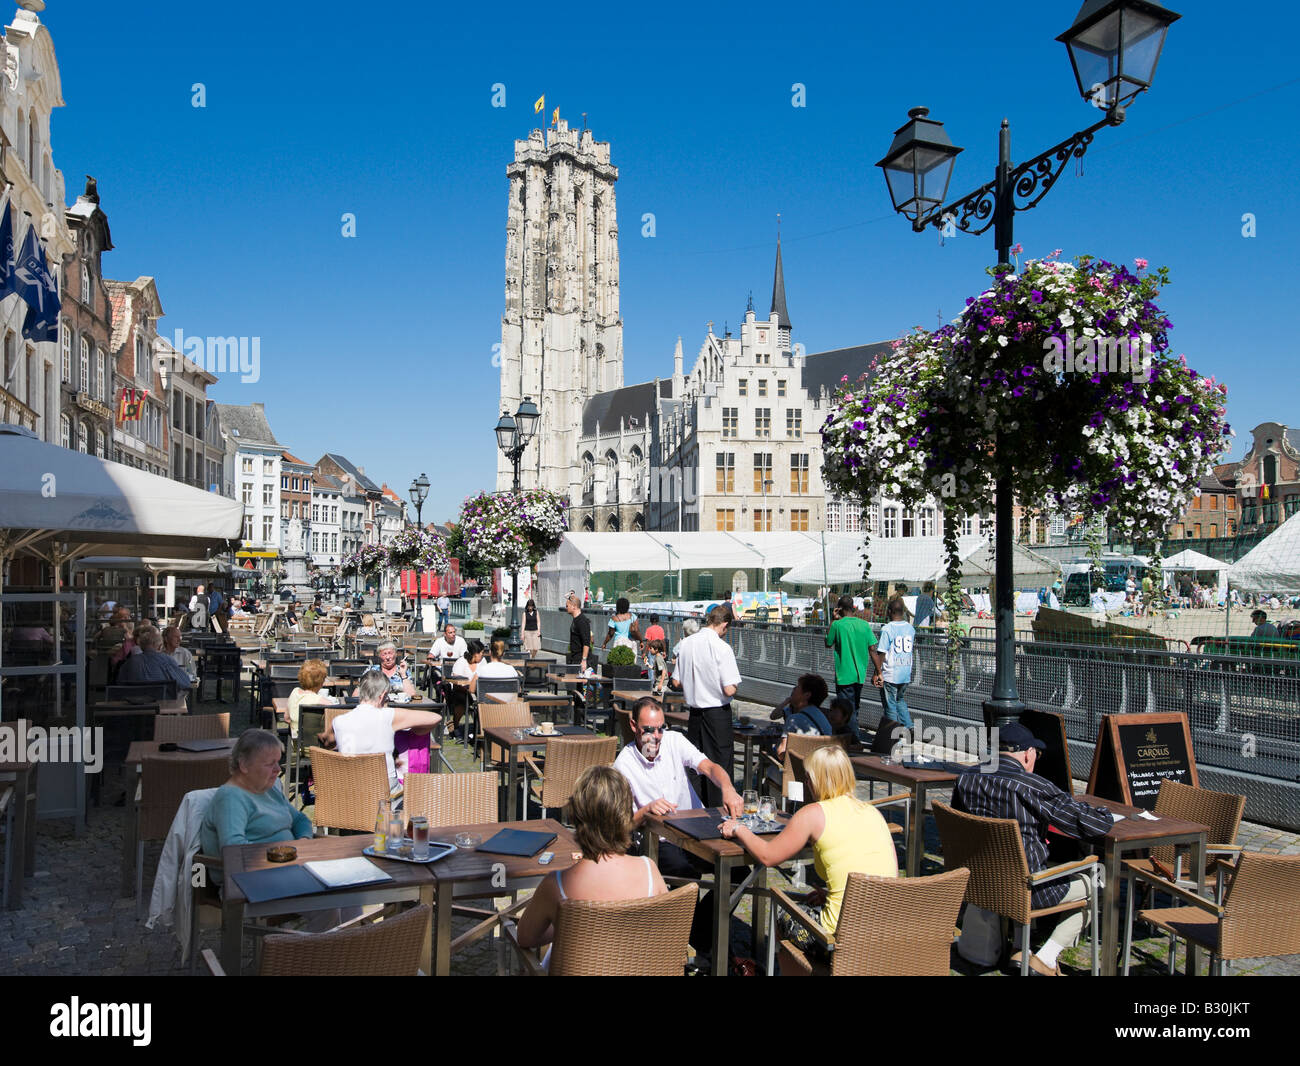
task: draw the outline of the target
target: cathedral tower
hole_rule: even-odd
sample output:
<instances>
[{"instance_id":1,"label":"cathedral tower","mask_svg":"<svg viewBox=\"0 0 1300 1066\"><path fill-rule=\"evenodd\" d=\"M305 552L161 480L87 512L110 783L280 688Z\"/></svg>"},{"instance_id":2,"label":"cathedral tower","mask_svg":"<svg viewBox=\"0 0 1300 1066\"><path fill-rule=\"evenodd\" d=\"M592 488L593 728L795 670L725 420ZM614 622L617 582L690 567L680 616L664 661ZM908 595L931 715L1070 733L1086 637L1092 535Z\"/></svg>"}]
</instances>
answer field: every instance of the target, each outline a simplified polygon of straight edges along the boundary
<instances>
[{"instance_id":1,"label":"cathedral tower","mask_svg":"<svg viewBox=\"0 0 1300 1066\"><path fill-rule=\"evenodd\" d=\"M520 465L523 488L542 487L580 498L582 470L577 455L585 402L596 394L623 386L622 326L619 309L619 268L615 198L616 168L610 165L610 143L595 141L589 130L574 131L561 119L554 130L533 130L527 140L516 140L514 161L506 168L509 181L504 314L502 318L500 408L513 414L524 397L531 397L541 411L538 430ZM511 487L512 471L503 454L498 456L498 491Z\"/></svg>"}]
</instances>

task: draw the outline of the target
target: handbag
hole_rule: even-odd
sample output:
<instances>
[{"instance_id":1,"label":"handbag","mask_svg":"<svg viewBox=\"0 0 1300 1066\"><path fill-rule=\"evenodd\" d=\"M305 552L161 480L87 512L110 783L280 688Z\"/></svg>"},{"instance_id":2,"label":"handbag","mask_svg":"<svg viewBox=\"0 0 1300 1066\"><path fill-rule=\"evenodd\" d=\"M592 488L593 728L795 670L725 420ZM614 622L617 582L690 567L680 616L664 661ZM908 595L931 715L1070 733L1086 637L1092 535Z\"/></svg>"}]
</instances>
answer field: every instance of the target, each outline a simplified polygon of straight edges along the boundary
<instances>
[{"instance_id":1,"label":"handbag","mask_svg":"<svg viewBox=\"0 0 1300 1066\"><path fill-rule=\"evenodd\" d=\"M972 904L967 904L961 927L961 935L957 942L958 952L964 960L979 967L991 967L997 964L1001 956L1003 942L1001 918L992 912Z\"/></svg>"}]
</instances>

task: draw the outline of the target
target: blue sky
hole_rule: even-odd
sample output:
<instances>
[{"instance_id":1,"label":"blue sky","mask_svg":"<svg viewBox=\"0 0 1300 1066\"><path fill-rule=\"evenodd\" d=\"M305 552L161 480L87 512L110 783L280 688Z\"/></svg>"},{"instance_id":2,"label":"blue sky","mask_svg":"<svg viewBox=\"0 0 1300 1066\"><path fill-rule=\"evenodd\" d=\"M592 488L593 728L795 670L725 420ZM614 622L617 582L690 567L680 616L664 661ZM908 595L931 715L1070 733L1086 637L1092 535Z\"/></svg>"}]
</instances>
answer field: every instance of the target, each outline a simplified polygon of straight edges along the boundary
<instances>
[{"instance_id":1,"label":"blue sky","mask_svg":"<svg viewBox=\"0 0 1300 1066\"><path fill-rule=\"evenodd\" d=\"M917 235L893 212L877 162L912 105L925 104L961 147L951 192L963 193L992 177L999 120L1010 118L1015 159L1030 157L1098 117L1078 95L1064 47L1053 39L1073 21L1078 4L1052 1L1003 10L945 0L914 9L754 3L741 6L661 5L649 11L537 5L492 5L470 14L448 5L313 2L254 5L139 0L129 5L51 0L42 18L53 34L66 106L53 116L52 145L72 200L94 173L117 248L103 259L108 277L155 276L165 312L162 332L261 338L261 381L226 378L209 393L227 403L264 402L276 436L306 461L337 450L401 491L423 470L435 482L424 518L453 518L464 495L494 485L498 376L491 363L503 306L507 163L533 125L536 96L611 144L617 183L626 382L671 374L673 341L682 334L688 370L708 322L738 324L750 289L761 313L769 307L776 215L780 211L793 336L810 352L884 339L955 316L994 258L992 237ZM1029 255L1088 253L1172 269L1163 304L1175 327L1170 338L1192 365L1227 382L1235 459L1258 422L1300 423L1294 332L1297 224L1295 7L1247 1L1234 5L1174 4L1184 17L1172 27L1153 89L1131 107L1126 125L1100 132L1077 177L1072 165L1037 209L1016 215L1016 237ZM190 106L194 82L206 86L206 108ZM356 215L356 238L341 236L343 213ZM494 83L506 85L506 108L491 107ZM1242 215L1255 214L1257 236L1242 237ZM806 107L792 107L793 83L806 86ZM641 237L644 213L655 214L656 236Z\"/></svg>"}]
</instances>

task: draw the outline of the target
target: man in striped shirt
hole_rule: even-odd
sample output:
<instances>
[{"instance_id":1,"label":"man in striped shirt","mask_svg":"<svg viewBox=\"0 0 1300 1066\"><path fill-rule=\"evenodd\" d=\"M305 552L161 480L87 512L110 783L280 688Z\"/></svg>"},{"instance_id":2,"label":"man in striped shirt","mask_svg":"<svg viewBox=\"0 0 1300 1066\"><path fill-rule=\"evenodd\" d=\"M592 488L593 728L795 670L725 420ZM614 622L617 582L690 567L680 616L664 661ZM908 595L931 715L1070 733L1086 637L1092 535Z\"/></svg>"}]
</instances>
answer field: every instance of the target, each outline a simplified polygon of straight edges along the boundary
<instances>
[{"instance_id":1,"label":"man in striped shirt","mask_svg":"<svg viewBox=\"0 0 1300 1066\"><path fill-rule=\"evenodd\" d=\"M1101 840L1115 821L1108 811L1075 800L1054 784L1033 772L1038 753L1046 747L1024 726L1016 722L999 730L999 766L992 774L973 770L959 776L953 792L953 807L976 816L1017 819L1030 872L1037 872L1049 867L1046 833L1049 825L1070 836L1085 840ZM1030 960L1031 969L1044 976L1059 975L1058 953L1077 944L1083 925L1085 911L1075 911L1068 913ZM1035 887L1030 898L1035 909L1088 898L1090 885L1083 876Z\"/></svg>"}]
</instances>

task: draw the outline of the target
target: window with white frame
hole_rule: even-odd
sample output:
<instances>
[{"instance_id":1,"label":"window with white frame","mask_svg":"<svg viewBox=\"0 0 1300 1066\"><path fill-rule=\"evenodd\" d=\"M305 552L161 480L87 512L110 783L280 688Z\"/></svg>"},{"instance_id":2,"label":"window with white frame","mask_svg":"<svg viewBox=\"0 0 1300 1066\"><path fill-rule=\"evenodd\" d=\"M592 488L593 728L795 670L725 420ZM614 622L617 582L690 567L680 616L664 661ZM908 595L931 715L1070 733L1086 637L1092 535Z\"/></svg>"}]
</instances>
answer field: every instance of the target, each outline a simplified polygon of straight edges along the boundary
<instances>
[{"instance_id":1,"label":"window with white frame","mask_svg":"<svg viewBox=\"0 0 1300 1066\"><path fill-rule=\"evenodd\" d=\"M245 506L251 506L253 503L253 484L250 482L244 482L242 485L242 490L241 494L242 502Z\"/></svg>"},{"instance_id":2,"label":"window with white frame","mask_svg":"<svg viewBox=\"0 0 1300 1066\"><path fill-rule=\"evenodd\" d=\"M894 538L898 536L898 509L895 507L886 507L883 512L882 535L885 538Z\"/></svg>"},{"instance_id":3,"label":"window with white frame","mask_svg":"<svg viewBox=\"0 0 1300 1066\"><path fill-rule=\"evenodd\" d=\"M920 535L924 537L930 537L935 535L935 511L931 508L924 508L919 511L920 527Z\"/></svg>"},{"instance_id":4,"label":"window with white frame","mask_svg":"<svg viewBox=\"0 0 1300 1066\"><path fill-rule=\"evenodd\" d=\"M244 520L243 540L251 542L253 538L253 517L250 515L245 515Z\"/></svg>"},{"instance_id":5,"label":"window with white frame","mask_svg":"<svg viewBox=\"0 0 1300 1066\"><path fill-rule=\"evenodd\" d=\"M902 523L901 534L904 538L916 536L916 524L914 512L909 508L904 508L902 514Z\"/></svg>"},{"instance_id":6,"label":"window with white frame","mask_svg":"<svg viewBox=\"0 0 1300 1066\"><path fill-rule=\"evenodd\" d=\"M61 443L64 448L71 448L71 434L70 421L67 416L62 416L60 420Z\"/></svg>"},{"instance_id":7,"label":"window with white frame","mask_svg":"<svg viewBox=\"0 0 1300 1066\"><path fill-rule=\"evenodd\" d=\"M102 459L106 458L106 442L105 435L102 430L96 429L96 445L95 452L96 456Z\"/></svg>"},{"instance_id":8,"label":"window with white frame","mask_svg":"<svg viewBox=\"0 0 1300 1066\"><path fill-rule=\"evenodd\" d=\"M81 263L80 277L81 281L81 302L89 306L91 298L91 284L89 266L88 261L84 260Z\"/></svg>"},{"instance_id":9,"label":"window with white frame","mask_svg":"<svg viewBox=\"0 0 1300 1066\"><path fill-rule=\"evenodd\" d=\"M89 449L88 440L88 429L84 421L78 421L78 451L82 454L88 454Z\"/></svg>"},{"instance_id":10,"label":"window with white frame","mask_svg":"<svg viewBox=\"0 0 1300 1066\"><path fill-rule=\"evenodd\" d=\"M62 349L61 380L65 383L71 383L71 363L72 341L72 331L68 322L65 318L62 322Z\"/></svg>"},{"instance_id":11,"label":"window with white frame","mask_svg":"<svg viewBox=\"0 0 1300 1066\"><path fill-rule=\"evenodd\" d=\"M262 523L262 539L264 543L270 543L274 542L274 525L275 519L271 516L263 516Z\"/></svg>"},{"instance_id":12,"label":"window with white frame","mask_svg":"<svg viewBox=\"0 0 1300 1066\"><path fill-rule=\"evenodd\" d=\"M254 471L253 460L251 457L242 457L241 462L241 473L252 475Z\"/></svg>"},{"instance_id":13,"label":"window with white frame","mask_svg":"<svg viewBox=\"0 0 1300 1066\"><path fill-rule=\"evenodd\" d=\"M106 385L106 373L107 355L101 353L101 357L95 358L97 384L96 393L99 400L106 402L107 398Z\"/></svg>"},{"instance_id":14,"label":"window with white frame","mask_svg":"<svg viewBox=\"0 0 1300 1066\"><path fill-rule=\"evenodd\" d=\"M80 349L78 389L88 395L92 393L92 388L90 374L90 344L88 338L83 335L80 339Z\"/></svg>"},{"instance_id":15,"label":"window with white frame","mask_svg":"<svg viewBox=\"0 0 1300 1066\"><path fill-rule=\"evenodd\" d=\"M263 506L273 506L274 500L274 486L263 484L262 499Z\"/></svg>"},{"instance_id":16,"label":"window with white frame","mask_svg":"<svg viewBox=\"0 0 1300 1066\"><path fill-rule=\"evenodd\" d=\"M274 461L270 459L263 459L263 474L266 476L273 476L274 466Z\"/></svg>"}]
</instances>

